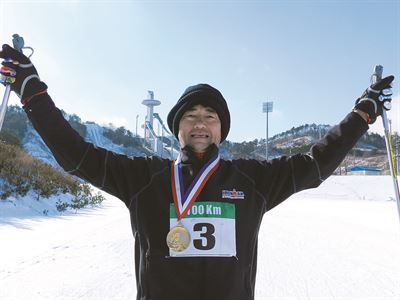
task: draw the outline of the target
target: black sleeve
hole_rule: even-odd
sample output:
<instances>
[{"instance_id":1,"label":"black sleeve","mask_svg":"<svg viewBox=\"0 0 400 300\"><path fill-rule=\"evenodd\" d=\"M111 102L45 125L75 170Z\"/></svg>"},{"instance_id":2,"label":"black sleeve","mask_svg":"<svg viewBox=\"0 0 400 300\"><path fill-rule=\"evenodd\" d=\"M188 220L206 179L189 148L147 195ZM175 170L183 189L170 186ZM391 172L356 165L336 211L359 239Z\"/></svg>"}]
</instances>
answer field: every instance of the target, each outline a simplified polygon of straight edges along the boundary
<instances>
[{"instance_id":1,"label":"black sleeve","mask_svg":"<svg viewBox=\"0 0 400 300\"><path fill-rule=\"evenodd\" d=\"M56 107L48 94L44 94L36 97L24 108L34 127L53 154L56 160L65 171L73 175L77 176L111 194L119 198L129 205L130 198L149 182L150 178L149 171L149 166L155 158L145 158L141 157L129 158L127 156L114 153L87 142L76 132L64 118L60 110Z\"/></svg>"},{"instance_id":2,"label":"black sleeve","mask_svg":"<svg viewBox=\"0 0 400 300\"><path fill-rule=\"evenodd\" d=\"M250 161L240 163L239 168L253 179L256 188L263 196L266 202L266 210L273 208L293 194L302 190L319 186L322 182L331 175L340 164L359 139L368 129L367 123L357 114L353 112L345 117L339 124L331 128L325 136L311 147L310 153L306 154L299 154L291 156L284 156L267 162L263 161Z\"/></svg>"}]
</instances>

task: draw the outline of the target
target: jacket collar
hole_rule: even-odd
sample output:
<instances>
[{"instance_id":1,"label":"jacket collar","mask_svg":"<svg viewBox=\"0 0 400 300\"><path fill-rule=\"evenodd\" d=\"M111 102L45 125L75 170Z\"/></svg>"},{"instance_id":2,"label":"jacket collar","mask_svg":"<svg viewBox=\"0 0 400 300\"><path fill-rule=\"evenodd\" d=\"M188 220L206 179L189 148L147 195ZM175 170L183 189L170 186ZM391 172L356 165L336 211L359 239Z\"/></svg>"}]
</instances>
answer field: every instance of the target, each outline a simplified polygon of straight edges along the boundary
<instances>
[{"instance_id":1,"label":"jacket collar","mask_svg":"<svg viewBox=\"0 0 400 300\"><path fill-rule=\"evenodd\" d=\"M211 157L219 152L219 148L214 144L211 144L206 150L202 158L199 158L190 146L185 146L185 147L181 149L181 160L183 164L186 164L197 165L201 166L211 158Z\"/></svg>"}]
</instances>

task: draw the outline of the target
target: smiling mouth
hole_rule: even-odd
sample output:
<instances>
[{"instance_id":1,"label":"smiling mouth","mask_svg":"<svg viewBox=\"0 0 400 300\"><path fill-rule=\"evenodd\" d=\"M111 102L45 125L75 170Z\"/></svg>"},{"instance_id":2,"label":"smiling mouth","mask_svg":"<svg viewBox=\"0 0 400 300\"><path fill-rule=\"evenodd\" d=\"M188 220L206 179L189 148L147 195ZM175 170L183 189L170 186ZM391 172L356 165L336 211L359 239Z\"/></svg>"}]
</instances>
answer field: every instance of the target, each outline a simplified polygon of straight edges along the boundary
<instances>
[{"instance_id":1,"label":"smiling mouth","mask_svg":"<svg viewBox=\"0 0 400 300\"><path fill-rule=\"evenodd\" d=\"M190 136L193 138L209 138L209 135L204 133L205 134L199 133L195 133L197 134L191 134Z\"/></svg>"}]
</instances>

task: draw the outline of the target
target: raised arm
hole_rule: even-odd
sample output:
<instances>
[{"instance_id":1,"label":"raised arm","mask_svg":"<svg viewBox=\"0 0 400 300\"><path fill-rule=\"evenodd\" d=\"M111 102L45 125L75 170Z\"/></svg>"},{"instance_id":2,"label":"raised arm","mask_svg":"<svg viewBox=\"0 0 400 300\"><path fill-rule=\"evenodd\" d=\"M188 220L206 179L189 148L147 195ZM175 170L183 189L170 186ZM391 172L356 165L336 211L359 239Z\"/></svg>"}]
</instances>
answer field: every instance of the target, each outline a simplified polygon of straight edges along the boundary
<instances>
[{"instance_id":1,"label":"raised arm","mask_svg":"<svg viewBox=\"0 0 400 300\"><path fill-rule=\"evenodd\" d=\"M368 88L357 101L353 111L346 116L339 124L331 128L323 138L315 143L307 154L298 154L291 156L285 156L267 161L238 161L238 167L253 179L257 190L265 197L266 203L266 210L271 209L286 199L291 195L302 190L319 186L322 182L330 176L340 164L348 153L362 136L369 129L368 124L373 123L382 112L383 102L379 100L385 99L390 102L390 85L394 78L393 75L385 78Z\"/></svg>"},{"instance_id":2,"label":"raised arm","mask_svg":"<svg viewBox=\"0 0 400 300\"><path fill-rule=\"evenodd\" d=\"M104 190L118 197L128 203L131 197L150 181L149 171L149 164L154 163L163 164L160 160L141 158L129 158L123 155L116 154L87 142L74 130L64 118L61 112L55 105L47 92L47 85L41 81L35 68L29 58L7 45L3 45L0 58L4 58L0 72L4 81L11 85L11 89L18 95L25 110L34 127L53 154L55 158L62 168L69 173L75 175Z\"/></svg>"}]
</instances>

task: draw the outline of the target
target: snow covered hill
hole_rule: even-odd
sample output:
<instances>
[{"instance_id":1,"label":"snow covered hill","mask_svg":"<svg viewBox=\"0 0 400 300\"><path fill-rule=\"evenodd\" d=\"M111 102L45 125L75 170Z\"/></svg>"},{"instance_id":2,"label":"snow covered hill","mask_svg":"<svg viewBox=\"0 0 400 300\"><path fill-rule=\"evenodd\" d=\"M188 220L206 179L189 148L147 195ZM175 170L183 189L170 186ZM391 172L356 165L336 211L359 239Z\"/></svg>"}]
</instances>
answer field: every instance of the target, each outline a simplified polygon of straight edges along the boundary
<instances>
[{"instance_id":1,"label":"snow covered hill","mask_svg":"<svg viewBox=\"0 0 400 300\"><path fill-rule=\"evenodd\" d=\"M98 146L120 154L125 154L133 156L143 156L146 154L140 149L128 149L121 145L114 144L111 140L104 136L104 128L96 123L91 122L87 122L82 125L85 125L87 134L86 135L85 140ZM22 142L24 149L30 154L34 157L39 159L51 165L56 168L60 169L57 163L52 154L41 138L35 130L29 124L27 132Z\"/></svg>"},{"instance_id":2,"label":"snow covered hill","mask_svg":"<svg viewBox=\"0 0 400 300\"><path fill-rule=\"evenodd\" d=\"M89 122L85 123L87 134L85 140L94 144L99 147L104 148L117 153L121 154L125 154L125 147L121 146L115 144L109 139L104 136L104 128L95 123Z\"/></svg>"},{"instance_id":3,"label":"snow covered hill","mask_svg":"<svg viewBox=\"0 0 400 300\"><path fill-rule=\"evenodd\" d=\"M400 300L400 229L396 205L393 199L391 180L388 176L370 177L345 176L330 178L318 188L299 193L265 215L259 237L259 258L255 300ZM43 216L39 207L35 206L36 213L28 213L0 200L0 300L88 300L122 300L135 299L135 282L133 252L133 239L130 228L128 211L121 201L107 195L107 199L100 208L88 208L81 211ZM36 205L34 199L23 199Z\"/></svg>"},{"instance_id":4,"label":"snow covered hill","mask_svg":"<svg viewBox=\"0 0 400 300\"><path fill-rule=\"evenodd\" d=\"M36 131L30 126L28 126L28 130L22 142L24 148L29 154L38 159L59 169L60 169L54 157L50 151Z\"/></svg>"}]
</instances>

